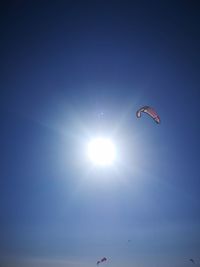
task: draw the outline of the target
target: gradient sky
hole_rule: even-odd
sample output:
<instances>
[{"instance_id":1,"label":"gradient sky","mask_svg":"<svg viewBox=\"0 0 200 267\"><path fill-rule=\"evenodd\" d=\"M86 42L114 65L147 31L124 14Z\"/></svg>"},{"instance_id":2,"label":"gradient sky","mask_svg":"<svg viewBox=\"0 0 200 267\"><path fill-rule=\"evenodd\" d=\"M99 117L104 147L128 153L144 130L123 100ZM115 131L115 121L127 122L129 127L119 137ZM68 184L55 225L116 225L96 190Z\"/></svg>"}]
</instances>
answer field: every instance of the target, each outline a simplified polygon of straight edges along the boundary
<instances>
[{"instance_id":1,"label":"gradient sky","mask_svg":"<svg viewBox=\"0 0 200 267\"><path fill-rule=\"evenodd\" d=\"M0 59L1 64L0 93L0 120L1 124L0 141L1 154L0 175L0 266L41 267L87 267L96 265L96 261L105 256L109 261L103 265L114 267L152 267L163 266L181 267L191 266L190 258L195 259L196 265L200 265L200 138L199 110L200 90L200 7L198 1L120 1L116 0L70 1L14 1L4 1L0 8ZM99 135L110 136L115 141L117 148L117 162L110 168L94 168L87 158L86 147L88 140ZM161 124L157 125L147 116L137 119L134 112L143 105L151 105L160 113Z\"/></svg>"}]
</instances>

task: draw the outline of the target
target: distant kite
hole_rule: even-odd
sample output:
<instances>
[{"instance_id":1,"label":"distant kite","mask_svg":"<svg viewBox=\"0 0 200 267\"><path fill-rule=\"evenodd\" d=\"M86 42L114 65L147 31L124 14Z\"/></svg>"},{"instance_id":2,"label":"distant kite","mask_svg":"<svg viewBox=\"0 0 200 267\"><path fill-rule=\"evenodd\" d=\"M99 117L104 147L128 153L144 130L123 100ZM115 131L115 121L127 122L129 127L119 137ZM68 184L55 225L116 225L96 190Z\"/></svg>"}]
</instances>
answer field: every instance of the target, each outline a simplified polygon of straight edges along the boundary
<instances>
[{"instance_id":1,"label":"distant kite","mask_svg":"<svg viewBox=\"0 0 200 267\"><path fill-rule=\"evenodd\" d=\"M146 113L151 117L152 117L155 122L159 124L160 122L160 118L156 111L151 107L149 106L144 106L140 108L136 113L136 117L139 118L141 117L141 113L143 112Z\"/></svg>"},{"instance_id":2,"label":"distant kite","mask_svg":"<svg viewBox=\"0 0 200 267\"><path fill-rule=\"evenodd\" d=\"M191 261L194 265L195 263L196 262L192 259L188 260Z\"/></svg>"},{"instance_id":3,"label":"distant kite","mask_svg":"<svg viewBox=\"0 0 200 267\"><path fill-rule=\"evenodd\" d=\"M102 258L101 260L97 261L97 265L99 265L99 264L104 262L108 260L107 259L106 257Z\"/></svg>"}]
</instances>

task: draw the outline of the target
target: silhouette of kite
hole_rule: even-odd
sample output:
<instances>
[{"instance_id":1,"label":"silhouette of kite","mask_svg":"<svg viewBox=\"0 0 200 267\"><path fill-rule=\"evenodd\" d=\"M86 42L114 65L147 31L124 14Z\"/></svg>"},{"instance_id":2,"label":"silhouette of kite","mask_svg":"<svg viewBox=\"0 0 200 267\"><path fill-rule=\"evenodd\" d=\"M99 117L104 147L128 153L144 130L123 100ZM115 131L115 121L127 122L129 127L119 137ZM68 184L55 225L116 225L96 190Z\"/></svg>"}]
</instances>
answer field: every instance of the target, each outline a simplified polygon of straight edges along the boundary
<instances>
[{"instance_id":1,"label":"silhouette of kite","mask_svg":"<svg viewBox=\"0 0 200 267\"><path fill-rule=\"evenodd\" d=\"M104 262L108 260L106 259L108 258L104 257L102 259L97 261L97 265L99 265L99 264Z\"/></svg>"},{"instance_id":2,"label":"silhouette of kite","mask_svg":"<svg viewBox=\"0 0 200 267\"><path fill-rule=\"evenodd\" d=\"M160 118L156 111L151 107L149 106L144 106L140 108L136 113L136 117L139 118L141 117L141 113L143 112L147 114L152 118L153 118L153 119L158 125L160 122Z\"/></svg>"}]
</instances>

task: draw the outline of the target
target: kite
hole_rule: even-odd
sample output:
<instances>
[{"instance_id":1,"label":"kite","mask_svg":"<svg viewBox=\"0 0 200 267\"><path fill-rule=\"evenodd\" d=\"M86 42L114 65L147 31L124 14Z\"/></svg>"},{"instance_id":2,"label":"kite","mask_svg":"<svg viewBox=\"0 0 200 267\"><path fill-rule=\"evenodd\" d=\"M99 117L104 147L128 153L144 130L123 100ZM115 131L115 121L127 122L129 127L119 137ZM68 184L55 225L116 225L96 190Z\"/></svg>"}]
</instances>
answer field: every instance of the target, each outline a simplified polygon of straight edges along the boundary
<instances>
[{"instance_id":1,"label":"kite","mask_svg":"<svg viewBox=\"0 0 200 267\"><path fill-rule=\"evenodd\" d=\"M141 117L141 113L143 112L148 114L149 116L153 118L153 119L158 125L160 122L160 118L156 111L151 107L149 106L144 106L140 108L136 113L136 117L139 118Z\"/></svg>"},{"instance_id":2,"label":"kite","mask_svg":"<svg viewBox=\"0 0 200 267\"><path fill-rule=\"evenodd\" d=\"M108 260L107 259L106 257L102 258L101 260L97 261L97 265L98 265L103 262Z\"/></svg>"},{"instance_id":3,"label":"kite","mask_svg":"<svg viewBox=\"0 0 200 267\"><path fill-rule=\"evenodd\" d=\"M196 262L192 259L188 260L191 261L194 265L195 263Z\"/></svg>"}]
</instances>

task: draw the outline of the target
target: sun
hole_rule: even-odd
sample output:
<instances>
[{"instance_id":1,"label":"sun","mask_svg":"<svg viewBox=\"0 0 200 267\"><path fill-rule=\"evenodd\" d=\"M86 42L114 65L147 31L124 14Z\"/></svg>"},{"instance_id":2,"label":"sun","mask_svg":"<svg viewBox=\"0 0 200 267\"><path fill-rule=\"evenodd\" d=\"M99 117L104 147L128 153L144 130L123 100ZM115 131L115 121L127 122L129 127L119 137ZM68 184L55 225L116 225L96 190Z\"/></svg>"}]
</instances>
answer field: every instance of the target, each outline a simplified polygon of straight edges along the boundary
<instances>
[{"instance_id":1,"label":"sun","mask_svg":"<svg viewBox=\"0 0 200 267\"><path fill-rule=\"evenodd\" d=\"M114 143L108 138L104 138L100 137L91 140L88 145L88 155L89 159L94 163L92 164L102 166L112 165L116 158L116 151Z\"/></svg>"}]
</instances>

